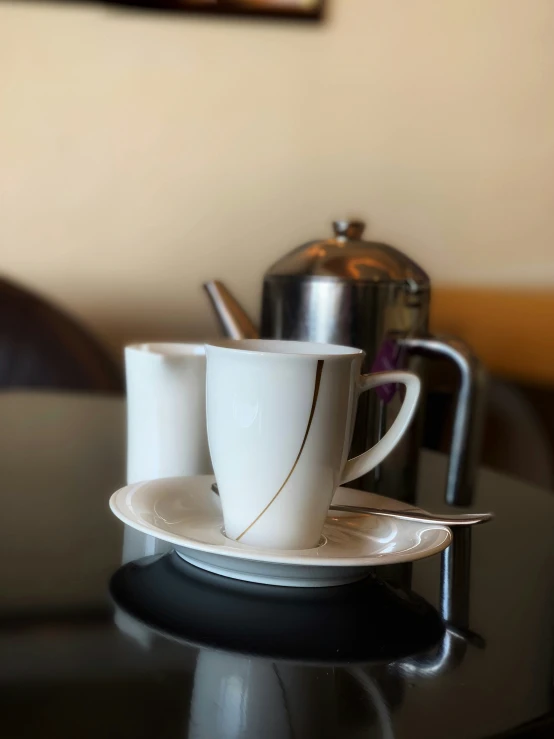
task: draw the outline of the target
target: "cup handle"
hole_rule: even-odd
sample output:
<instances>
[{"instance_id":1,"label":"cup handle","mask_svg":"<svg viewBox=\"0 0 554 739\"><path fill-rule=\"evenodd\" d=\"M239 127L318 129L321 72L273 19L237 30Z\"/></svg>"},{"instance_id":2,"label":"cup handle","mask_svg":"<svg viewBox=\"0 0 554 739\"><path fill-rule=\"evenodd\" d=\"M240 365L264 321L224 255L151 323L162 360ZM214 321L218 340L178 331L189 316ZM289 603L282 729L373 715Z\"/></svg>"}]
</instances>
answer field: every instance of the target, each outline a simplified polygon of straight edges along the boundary
<instances>
[{"instance_id":1,"label":"cup handle","mask_svg":"<svg viewBox=\"0 0 554 739\"><path fill-rule=\"evenodd\" d=\"M361 375L358 387L358 394L383 385L392 384L402 384L407 388L404 400L398 414L387 433L372 447L358 456L347 461L342 474L341 485L347 483L366 474L382 462L391 452L400 440L408 427L414 415L417 405L421 387L421 382L414 373L402 371L391 371Z\"/></svg>"}]
</instances>

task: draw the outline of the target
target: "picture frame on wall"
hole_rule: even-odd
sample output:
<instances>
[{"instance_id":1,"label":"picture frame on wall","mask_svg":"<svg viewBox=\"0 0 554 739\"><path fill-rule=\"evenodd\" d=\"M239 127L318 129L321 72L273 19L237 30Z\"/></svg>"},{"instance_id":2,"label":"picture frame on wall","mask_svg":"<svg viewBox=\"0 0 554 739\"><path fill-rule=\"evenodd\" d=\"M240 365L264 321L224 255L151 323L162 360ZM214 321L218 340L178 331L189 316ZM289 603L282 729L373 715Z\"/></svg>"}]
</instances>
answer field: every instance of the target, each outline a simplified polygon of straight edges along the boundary
<instances>
[{"instance_id":1,"label":"picture frame on wall","mask_svg":"<svg viewBox=\"0 0 554 739\"><path fill-rule=\"evenodd\" d=\"M194 13L236 15L303 20L318 20L322 18L325 0L102 0L106 4L116 6L124 6L147 9Z\"/></svg>"}]
</instances>

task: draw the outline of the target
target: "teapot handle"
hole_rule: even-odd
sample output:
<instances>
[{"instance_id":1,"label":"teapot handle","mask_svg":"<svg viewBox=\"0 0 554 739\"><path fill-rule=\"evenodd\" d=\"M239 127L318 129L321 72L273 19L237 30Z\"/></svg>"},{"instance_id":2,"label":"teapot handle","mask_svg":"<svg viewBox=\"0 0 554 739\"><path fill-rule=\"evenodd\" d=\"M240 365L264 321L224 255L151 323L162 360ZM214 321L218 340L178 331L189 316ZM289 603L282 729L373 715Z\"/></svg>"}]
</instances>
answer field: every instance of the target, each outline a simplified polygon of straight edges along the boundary
<instances>
[{"instance_id":1,"label":"teapot handle","mask_svg":"<svg viewBox=\"0 0 554 739\"><path fill-rule=\"evenodd\" d=\"M486 374L482 365L465 343L458 339L445 337L416 337L398 339L398 344L410 353L435 358L445 358L455 364L459 371L460 381L455 410L448 466L445 498L447 503L451 505L466 506L472 503L474 485L481 447L484 413L484 405L486 382Z\"/></svg>"}]
</instances>

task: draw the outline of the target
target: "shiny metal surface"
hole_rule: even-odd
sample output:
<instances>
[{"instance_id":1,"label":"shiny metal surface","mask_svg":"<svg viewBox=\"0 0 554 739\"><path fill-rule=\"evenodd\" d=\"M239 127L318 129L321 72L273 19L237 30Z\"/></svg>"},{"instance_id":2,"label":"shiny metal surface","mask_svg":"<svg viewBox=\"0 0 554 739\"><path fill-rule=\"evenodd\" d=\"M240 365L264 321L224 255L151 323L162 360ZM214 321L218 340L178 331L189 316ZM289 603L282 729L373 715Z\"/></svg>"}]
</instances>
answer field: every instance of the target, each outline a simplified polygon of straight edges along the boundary
<instances>
[{"instance_id":1,"label":"shiny metal surface","mask_svg":"<svg viewBox=\"0 0 554 739\"><path fill-rule=\"evenodd\" d=\"M222 282L218 280L213 280L205 283L204 287L211 301L224 333L232 339L254 339L259 337L259 332L251 320L234 297Z\"/></svg>"},{"instance_id":2,"label":"shiny metal surface","mask_svg":"<svg viewBox=\"0 0 554 739\"><path fill-rule=\"evenodd\" d=\"M298 247L272 265L266 273L266 279L284 278L293 276L302 277L313 277L372 283L394 282L398 283L407 282L415 289L426 289L429 285L429 277L414 261L397 249L387 244L362 240L365 224L361 221L338 220L333 223L334 238L314 240Z\"/></svg>"},{"instance_id":3,"label":"shiny metal surface","mask_svg":"<svg viewBox=\"0 0 554 739\"><path fill-rule=\"evenodd\" d=\"M428 275L405 255L391 246L361 240L364 224L358 221L335 221L335 238L310 242L297 248L270 267L263 280L261 336L265 338L311 341L354 346L365 350L364 372L392 369L410 369L425 380L426 363L429 358L440 357L454 363L459 370L460 386L457 398L449 468L445 497L449 504L467 505L471 502L474 478L480 444L483 387L481 366L462 341L428 336L430 288ZM413 503L426 404L422 402L412 426L391 455L375 470L354 483L356 487ZM401 401L397 392L386 400L374 393L362 395L359 403L350 456L356 456L375 444L384 434L396 416ZM233 338L252 337L252 323L233 297L218 283L211 283L208 291L226 333ZM391 346L393 356L386 356Z\"/></svg>"},{"instance_id":4,"label":"shiny metal surface","mask_svg":"<svg viewBox=\"0 0 554 739\"><path fill-rule=\"evenodd\" d=\"M472 647L481 650L486 648L485 638L469 629L471 557L471 528L455 528L452 545L441 554L439 604L439 612L445 625L445 633L437 648L426 655L405 659L397 665L398 672L406 678L411 676L430 679L436 678L454 670L463 663L468 647Z\"/></svg>"},{"instance_id":5,"label":"shiny metal surface","mask_svg":"<svg viewBox=\"0 0 554 739\"><path fill-rule=\"evenodd\" d=\"M456 366L459 372L460 380L456 402L450 450L445 497L448 504L455 505L471 505L482 439L484 412L483 404L485 395L484 388L486 381L485 370L475 356L463 342L455 338L421 337L408 337L400 340L400 344L412 354L446 358Z\"/></svg>"},{"instance_id":6,"label":"shiny metal surface","mask_svg":"<svg viewBox=\"0 0 554 739\"><path fill-rule=\"evenodd\" d=\"M330 511L336 511L349 512L359 514L382 516L402 520L409 520L424 523L442 524L451 527L471 526L485 523L490 521L494 518L492 513L485 513L444 515L432 514L426 511L400 510L379 509L365 506L335 505L331 504Z\"/></svg>"}]
</instances>

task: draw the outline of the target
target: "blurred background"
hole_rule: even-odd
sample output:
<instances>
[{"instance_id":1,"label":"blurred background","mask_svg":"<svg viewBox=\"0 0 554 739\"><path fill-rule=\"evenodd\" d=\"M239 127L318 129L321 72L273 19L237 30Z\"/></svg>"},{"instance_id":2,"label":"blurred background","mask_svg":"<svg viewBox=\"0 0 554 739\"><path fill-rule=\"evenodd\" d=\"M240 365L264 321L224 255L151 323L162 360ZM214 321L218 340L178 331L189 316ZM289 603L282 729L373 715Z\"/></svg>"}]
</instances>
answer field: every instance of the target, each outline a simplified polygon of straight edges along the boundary
<instances>
[{"instance_id":1,"label":"blurred background","mask_svg":"<svg viewBox=\"0 0 554 739\"><path fill-rule=\"evenodd\" d=\"M321 18L305 21L157 12L103 3L52 3L21 0L0 5L0 273L55 305L93 335L109 366L103 389L120 391L121 347L139 339L198 340L220 332L200 284L221 276L253 315L258 315L263 272L291 247L328 234L332 219L354 215L368 222L366 237L396 245L424 267L433 280L432 329L467 339L491 373L497 414L489 423L488 438L493 447L510 426L514 434L488 462L551 487L554 440L554 116L554 4L549 0L468 0L440 4L432 0L327 0ZM539 442L522 451L521 437L536 439L542 444L539 462L529 461ZM9 333L10 309L5 307L2 330ZM309 14L318 15L320 8L309 2Z\"/></svg>"}]
</instances>

